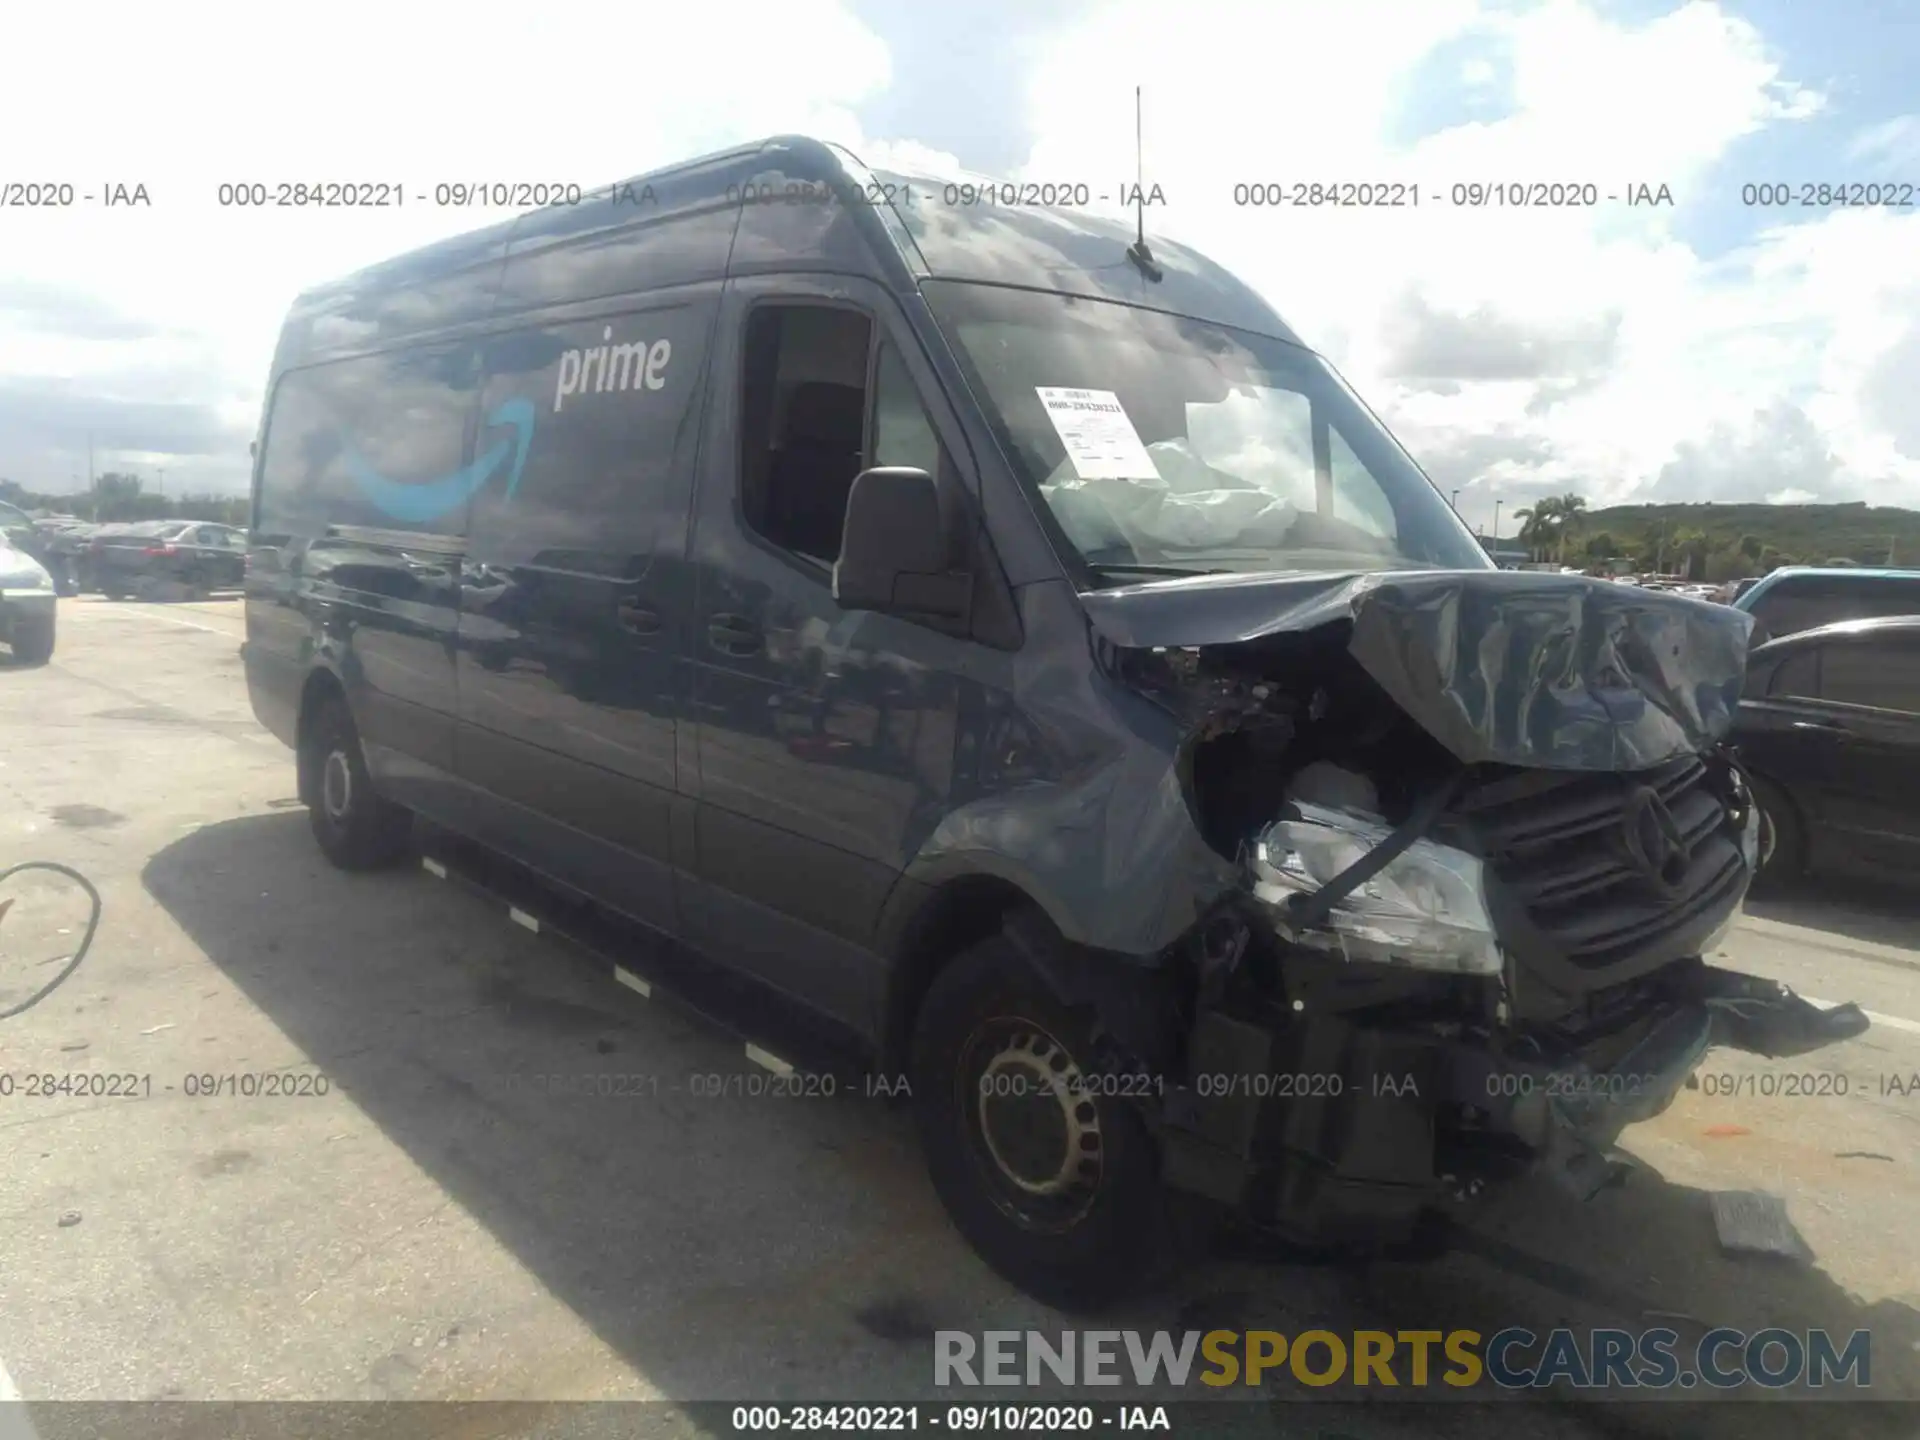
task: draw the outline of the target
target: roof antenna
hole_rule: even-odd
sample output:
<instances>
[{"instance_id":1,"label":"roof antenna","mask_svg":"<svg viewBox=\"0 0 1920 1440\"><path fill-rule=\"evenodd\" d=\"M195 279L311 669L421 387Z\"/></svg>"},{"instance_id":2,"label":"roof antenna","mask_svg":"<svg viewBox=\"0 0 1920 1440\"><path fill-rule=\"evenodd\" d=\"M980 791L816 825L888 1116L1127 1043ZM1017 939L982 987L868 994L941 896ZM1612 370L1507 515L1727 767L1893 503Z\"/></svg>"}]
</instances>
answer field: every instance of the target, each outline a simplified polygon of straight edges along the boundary
<instances>
[{"instance_id":1,"label":"roof antenna","mask_svg":"<svg viewBox=\"0 0 1920 1440\"><path fill-rule=\"evenodd\" d=\"M1145 238L1144 225L1144 206L1141 87L1136 86L1136 186L1135 197L1138 229L1136 242L1126 250L1126 256L1149 281L1157 282L1163 279L1163 271L1154 258Z\"/></svg>"}]
</instances>

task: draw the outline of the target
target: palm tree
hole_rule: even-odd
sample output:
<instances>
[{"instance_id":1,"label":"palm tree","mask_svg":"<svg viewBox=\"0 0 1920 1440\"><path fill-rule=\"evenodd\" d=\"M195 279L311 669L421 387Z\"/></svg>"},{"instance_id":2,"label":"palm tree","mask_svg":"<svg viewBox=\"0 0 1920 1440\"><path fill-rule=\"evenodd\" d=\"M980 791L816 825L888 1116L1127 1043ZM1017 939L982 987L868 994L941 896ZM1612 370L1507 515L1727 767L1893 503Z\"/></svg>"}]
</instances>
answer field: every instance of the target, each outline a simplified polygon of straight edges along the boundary
<instances>
[{"instance_id":1,"label":"palm tree","mask_svg":"<svg viewBox=\"0 0 1920 1440\"><path fill-rule=\"evenodd\" d=\"M1572 533L1582 525L1587 508L1586 498L1570 491L1557 499L1557 558L1560 564L1566 564L1567 546Z\"/></svg>"},{"instance_id":2,"label":"palm tree","mask_svg":"<svg viewBox=\"0 0 1920 1440\"><path fill-rule=\"evenodd\" d=\"M1555 543L1561 503L1556 497L1546 497L1529 507L1516 510L1515 515L1522 523L1518 538L1528 549L1532 558L1538 562L1544 552Z\"/></svg>"}]
</instances>

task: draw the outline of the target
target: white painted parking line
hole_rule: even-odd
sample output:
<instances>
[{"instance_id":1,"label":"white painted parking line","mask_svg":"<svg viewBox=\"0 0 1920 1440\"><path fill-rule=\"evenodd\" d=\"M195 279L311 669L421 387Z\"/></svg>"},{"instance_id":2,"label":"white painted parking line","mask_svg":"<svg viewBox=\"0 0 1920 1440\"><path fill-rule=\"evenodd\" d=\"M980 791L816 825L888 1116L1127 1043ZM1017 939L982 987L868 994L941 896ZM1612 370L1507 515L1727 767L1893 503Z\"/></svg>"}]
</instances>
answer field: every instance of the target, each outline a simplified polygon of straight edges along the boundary
<instances>
[{"instance_id":1,"label":"white painted parking line","mask_svg":"<svg viewBox=\"0 0 1920 1440\"><path fill-rule=\"evenodd\" d=\"M793 1074L794 1068L790 1063L751 1043L746 1043L745 1048L746 1057L751 1061L778 1075L787 1076Z\"/></svg>"},{"instance_id":2,"label":"white painted parking line","mask_svg":"<svg viewBox=\"0 0 1920 1440\"><path fill-rule=\"evenodd\" d=\"M614 976L617 982L645 998L650 998L651 992L650 983L622 967L615 965Z\"/></svg>"},{"instance_id":3,"label":"white painted parking line","mask_svg":"<svg viewBox=\"0 0 1920 1440\"><path fill-rule=\"evenodd\" d=\"M139 615L145 618L152 619L224 636L233 639L243 639L242 631L208 625L182 619L176 616L141 610L122 609L114 613Z\"/></svg>"},{"instance_id":4,"label":"white painted parking line","mask_svg":"<svg viewBox=\"0 0 1920 1440\"><path fill-rule=\"evenodd\" d=\"M1867 1010L1862 1011L1873 1025L1920 1035L1920 1022ZM1827 1010L1841 1003L1804 995L1800 997L1817 1006Z\"/></svg>"},{"instance_id":5,"label":"white painted parking line","mask_svg":"<svg viewBox=\"0 0 1920 1440\"><path fill-rule=\"evenodd\" d=\"M510 906L508 912L509 917L512 922L534 933L538 933L540 929L540 924L537 918L515 907Z\"/></svg>"},{"instance_id":6,"label":"white painted parking line","mask_svg":"<svg viewBox=\"0 0 1920 1440\"><path fill-rule=\"evenodd\" d=\"M444 865L430 857L422 857L422 868L437 878L444 879L448 878L448 871Z\"/></svg>"},{"instance_id":7,"label":"white painted parking line","mask_svg":"<svg viewBox=\"0 0 1920 1440\"><path fill-rule=\"evenodd\" d=\"M0 1440L39 1440L30 1420L29 1408L5 1367L4 1361L0 1359Z\"/></svg>"}]
</instances>

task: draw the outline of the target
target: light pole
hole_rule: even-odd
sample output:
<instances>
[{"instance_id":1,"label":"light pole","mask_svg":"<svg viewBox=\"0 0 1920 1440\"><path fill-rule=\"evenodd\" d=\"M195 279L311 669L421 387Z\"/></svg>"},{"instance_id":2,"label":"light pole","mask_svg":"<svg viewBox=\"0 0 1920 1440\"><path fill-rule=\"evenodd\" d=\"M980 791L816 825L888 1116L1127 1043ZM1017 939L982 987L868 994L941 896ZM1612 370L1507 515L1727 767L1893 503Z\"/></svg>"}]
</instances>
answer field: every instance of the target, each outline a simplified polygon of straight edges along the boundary
<instances>
[{"instance_id":1,"label":"light pole","mask_svg":"<svg viewBox=\"0 0 1920 1440\"><path fill-rule=\"evenodd\" d=\"M1456 488L1451 492L1450 501L1450 507L1458 514L1457 500L1460 489Z\"/></svg>"},{"instance_id":2,"label":"light pole","mask_svg":"<svg viewBox=\"0 0 1920 1440\"><path fill-rule=\"evenodd\" d=\"M1493 522L1493 541L1495 554L1497 559L1499 536L1499 521L1502 502L1496 498L1494 503Z\"/></svg>"}]
</instances>

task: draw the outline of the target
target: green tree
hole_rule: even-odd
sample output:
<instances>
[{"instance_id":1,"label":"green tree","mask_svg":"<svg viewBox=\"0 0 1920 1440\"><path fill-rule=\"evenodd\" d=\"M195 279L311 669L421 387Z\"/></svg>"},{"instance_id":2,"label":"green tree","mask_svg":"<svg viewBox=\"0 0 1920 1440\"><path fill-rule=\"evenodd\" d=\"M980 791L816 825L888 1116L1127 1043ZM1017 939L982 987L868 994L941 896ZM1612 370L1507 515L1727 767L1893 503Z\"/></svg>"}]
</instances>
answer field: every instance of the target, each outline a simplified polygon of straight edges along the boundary
<instances>
[{"instance_id":1,"label":"green tree","mask_svg":"<svg viewBox=\"0 0 1920 1440\"><path fill-rule=\"evenodd\" d=\"M1532 506L1520 508L1515 511L1515 517L1521 522L1517 537L1518 542L1528 550L1531 559L1538 560L1551 532L1553 499L1543 499Z\"/></svg>"},{"instance_id":2,"label":"green tree","mask_svg":"<svg viewBox=\"0 0 1920 1440\"><path fill-rule=\"evenodd\" d=\"M1704 571L1711 544L1709 537L1702 531L1688 527L1676 529L1665 546L1666 562L1670 568L1669 573L1677 573L1690 580L1698 578Z\"/></svg>"},{"instance_id":3,"label":"green tree","mask_svg":"<svg viewBox=\"0 0 1920 1440\"><path fill-rule=\"evenodd\" d=\"M1704 575L1707 581L1717 583L1743 578L1751 572L1753 561L1736 545L1716 547L1707 558Z\"/></svg>"},{"instance_id":4,"label":"green tree","mask_svg":"<svg viewBox=\"0 0 1920 1440\"><path fill-rule=\"evenodd\" d=\"M1557 499L1557 512L1556 557L1561 564L1566 563L1569 542L1573 534L1584 525L1587 511L1587 503L1585 497L1569 491Z\"/></svg>"}]
</instances>

